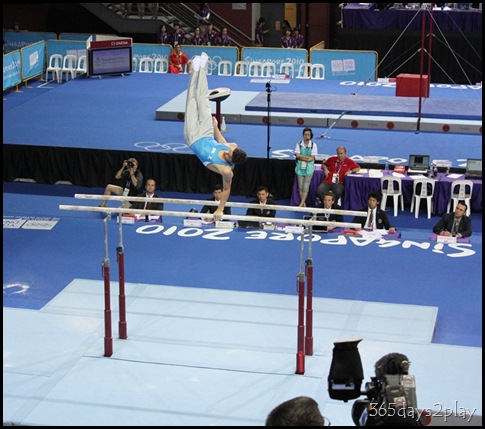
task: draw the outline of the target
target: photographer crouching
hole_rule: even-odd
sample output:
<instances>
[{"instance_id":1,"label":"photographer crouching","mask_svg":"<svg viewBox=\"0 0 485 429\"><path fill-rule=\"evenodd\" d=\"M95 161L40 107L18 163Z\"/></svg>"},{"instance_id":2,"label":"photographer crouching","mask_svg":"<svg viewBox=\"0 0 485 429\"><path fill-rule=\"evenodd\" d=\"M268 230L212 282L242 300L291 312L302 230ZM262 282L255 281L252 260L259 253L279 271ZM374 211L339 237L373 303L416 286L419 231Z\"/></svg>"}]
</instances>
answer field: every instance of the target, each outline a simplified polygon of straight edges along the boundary
<instances>
[{"instance_id":1,"label":"photographer crouching","mask_svg":"<svg viewBox=\"0 0 485 429\"><path fill-rule=\"evenodd\" d=\"M108 184L105 189L104 195L107 196L114 194L120 196L136 196L141 192L143 184L143 174L138 169L138 161L134 158L130 158L123 161L121 168L116 172L115 177L117 184ZM124 208L130 208L132 204L128 201L124 201L121 206ZM105 198L100 205L100 207L105 207L107 202Z\"/></svg>"}]
</instances>

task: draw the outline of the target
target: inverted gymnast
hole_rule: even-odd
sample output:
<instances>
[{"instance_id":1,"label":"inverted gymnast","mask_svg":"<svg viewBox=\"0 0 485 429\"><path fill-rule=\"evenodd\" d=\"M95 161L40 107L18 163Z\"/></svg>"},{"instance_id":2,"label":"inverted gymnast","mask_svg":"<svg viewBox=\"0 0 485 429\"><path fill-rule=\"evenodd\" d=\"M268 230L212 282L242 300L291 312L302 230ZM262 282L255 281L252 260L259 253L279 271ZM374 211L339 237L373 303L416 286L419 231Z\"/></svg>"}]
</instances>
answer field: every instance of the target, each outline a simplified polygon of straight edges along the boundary
<instances>
[{"instance_id":1,"label":"inverted gymnast","mask_svg":"<svg viewBox=\"0 0 485 429\"><path fill-rule=\"evenodd\" d=\"M205 166L210 170L222 176L223 192L217 209L214 213L214 221L220 220L224 211L224 207L230 196L234 166L245 162L247 158L246 152L238 147L236 143L228 143L222 135L219 128L217 119L213 117L209 102L209 94L207 78L207 68L208 58L207 54L203 53L199 56L195 56L192 62L191 72L187 94L184 130L184 138L186 143Z\"/></svg>"}]
</instances>

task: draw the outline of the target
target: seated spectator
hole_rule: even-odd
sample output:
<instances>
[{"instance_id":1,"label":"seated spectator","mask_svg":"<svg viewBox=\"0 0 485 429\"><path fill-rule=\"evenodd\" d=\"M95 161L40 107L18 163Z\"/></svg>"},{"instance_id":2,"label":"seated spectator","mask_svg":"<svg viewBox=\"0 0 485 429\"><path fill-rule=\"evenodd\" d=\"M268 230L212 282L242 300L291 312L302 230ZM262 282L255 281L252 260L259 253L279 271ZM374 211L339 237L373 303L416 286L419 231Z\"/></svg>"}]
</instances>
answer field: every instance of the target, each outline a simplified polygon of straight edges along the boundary
<instances>
[{"instance_id":1,"label":"seated spectator","mask_svg":"<svg viewBox=\"0 0 485 429\"><path fill-rule=\"evenodd\" d=\"M297 27L296 26L293 30L293 35L295 48L300 48L304 49L304 37L300 32L299 28Z\"/></svg>"},{"instance_id":2,"label":"seated spectator","mask_svg":"<svg viewBox=\"0 0 485 429\"><path fill-rule=\"evenodd\" d=\"M179 74L184 72L184 66L188 67L187 72L191 72L189 71L190 65L188 57L182 52L181 45L176 42L175 41L175 45L169 57L169 73Z\"/></svg>"},{"instance_id":3,"label":"seated spectator","mask_svg":"<svg viewBox=\"0 0 485 429\"><path fill-rule=\"evenodd\" d=\"M122 195L127 196L137 196L142 188L143 182L143 175L138 169L138 161L134 158L130 158L123 161L122 167L116 172L115 177L117 184L108 184L105 189L104 195L108 196L112 194L120 196ZM122 204L122 208L130 208L132 204L128 201L124 201ZM105 207L107 203L106 199L101 202L100 207Z\"/></svg>"},{"instance_id":4,"label":"seated spectator","mask_svg":"<svg viewBox=\"0 0 485 429\"><path fill-rule=\"evenodd\" d=\"M257 198L250 201L251 204L275 205L275 201L272 198L267 187L263 186L259 186L257 190ZM254 208L248 208L246 214L248 216L271 217L276 217L276 210L272 210L267 208L260 208L262 209Z\"/></svg>"},{"instance_id":5,"label":"seated spectator","mask_svg":"<svg viewBox=\"0 0 485 429\"><path fill-rule=\"evenodd\" d=\"M379 206L380 200L380 194L377 192L370 192L368 195L368 205L359 210L367 213L367 217L359 216L354 217L351 223L360 223L362 228L358 228L355 230L359 231L364 228L367 229L385 229L392 233L397 230L391 225L387 215L384 210L381 210Z\"/></svg>"},{"instance_id":6,"label":"seated spectator","mask_svg":"<svg viewBox=\"0 0 485 429\"><path fill-rule=\"evenodd\" d=\"M134 209L149 210L149 209L153 210L162 211L164 207L163 202L152 202L148 200L146 201L139 201L133 202L132 207ZM145 191L136 196L142 197L153 198L161 198L161 196L156 193L156 181L153 179L147 179L145 185ZM146 216L146 220L148 220L148 216ZM162 218L160 215L160 221Z\"/></svg>"},{"instance_id":7,"label":"seated spectator","mask_svg":"<svg viewBox=\"0 0 485 429\"><path fill-rule=\"evenodd\" d=\"M339 201L344 191L344 180L346 175L360 171L360 166L350 158L346 156L347 152L346 148L343 145L336 148L337 155L330 157L320 165L324 171L324 177L317 189L317 193L323 200L323 194L330 191L334 193L335 197L335 201Z\"/></svg>"},{"instance_id":8,"label":"seated spectator","mask_svg":"<svg viewBox=\"0 0 485 429\"><path fill-rule=\"evenodd\" d=\"M464 201L459 201L453 213L447 213L443 215L439 221L433 228L433 232L440 235L459 237L457 238L466 237L470 237L472 234L472 222L471 217L467 216L466 214L468 207Z\"/></svg>"},{"instance_id":9,"label":"seated spectator","mask_svg":"<svg viewBox=\"0 0 485 429\"><path fill-rule=\"evenodd\" d=\"M325 426L325 419L319 410L318 403L312 398L304 396L299 396L281 403L272 410L268 415L264 426Z\"/></svg>"},{"instance_id":10,"label":"seated spectator","mask_svg":"<svg viewBox=\"0 0 485 429\"><path fill-rule=\"evenodd\" d=\"M231 46L232 42L231 38L228 35L228 30L225 26L224 28L222 28L221 34L218 40L218 46Z\"/></svg>"},{"instance_id":11,"label":"seated spectator","mask_svg":"<svg viewBox=\"0 0 485 429\"><path fill-rule=\"evenodd\" d=\"M294 48L295 46L295 42L293 37L291 28L287 28L285 34L281 39L280 46L281 44L281 48Z\"/></svg>"},{"instance_id":12,"label":"seated spectator","mask_svg":"<svg viewBox=\"0 0 485 429\"><path fill-rule=\"evenodd\" d=\"M181 29L180 24L177 20L173 24L173 26L174 30L172 36L173 44L174 48L176 44L184 44L185 42L185 34L184 30Z\"/></svg>"},{"instance_id":13,"label":"seated spectator","mask_svg":"<svg viewBox=\"0 0 485 429\"><path fill-rule=\"evenodd\" d=\"M223 192L223 186L220 184L216 184L214 187L213 192L212 190L213 197L209 199L209 201L213 201L220 202ZM217 210L218 206L216 205L204 205L202 208L200 213L208 213L212 214ZM223 212L223 214L230 215L231 213L231 208L226 206L225 205ZM204 219L208 222L210 222L214 220L211 218Z\"/></svg>"},{"instance_id":14,"label":"seated spectator","mask_svg":"<svg viewBox=\"0 0 485 429\"><path fill-rule=\"evenodd\" d=\"M173 41L172 34L168 31L167 26L164 24L160 26L160 28L158 38L158 42L162 44L165 44L172 45Z\"/></svg>"},{"instance_id":15,"label":"seated spectator","mask_svg":"<svg viewBox=\"0 0 485 429\"><path fill-rule=\"evenodd\" d=\"M217 46L218 44L219 37L219 33L215 30L212 23L207 24L207 28L204 38L205 36L205 44L209 46Z\"/></svg>"},{"instance_id":16,"label":"seated spectator","mask_svg":"<svg viewBox=\"0 0 485 429\"><path fill-rule=\"evenodd\" d=\"M205 39L204 35L199 27L195 27L194 32L194 36L192 37L191 44L197 46L201 46L205 44Z\"/></svg>"}]
</instances>

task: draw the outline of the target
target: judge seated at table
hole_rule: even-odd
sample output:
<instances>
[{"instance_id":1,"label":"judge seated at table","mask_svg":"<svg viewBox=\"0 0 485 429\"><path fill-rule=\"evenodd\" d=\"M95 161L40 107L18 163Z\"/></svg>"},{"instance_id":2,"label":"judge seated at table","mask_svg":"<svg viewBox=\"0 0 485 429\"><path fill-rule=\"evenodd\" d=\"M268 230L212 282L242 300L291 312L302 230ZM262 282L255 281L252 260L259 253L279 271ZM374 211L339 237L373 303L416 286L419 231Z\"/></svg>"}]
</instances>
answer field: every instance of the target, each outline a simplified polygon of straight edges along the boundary
<instances>
[{"instance_id":1,"label":"judge seated at table","mask_svg":"<svg viewBox=\"0 0 485 429\"><path fill-rule=\"evenodd\" d=\"M453 213L448 213L444 214L438 223L433 228L433 232L440 235L457 237L458 238L470 237L472 234L472 222L471 217L467 216L466 214L468 207L464 201L459 201Z\"/></svg>"},{"instance_id":2,"label":"judge seated at table","mask_svg":"<svg viewBox=\"0 0 485 429\"><path fill-rule=\"evenodd\" d=\"M336 150L337 155L329 157L328 159L321 164L321 166L325 174L323 180L317 188L317 193L323 200L323 195L327 192L331 191L335 196L335 201L338 202L344 191L344 183L345 177L349 174L358 172L360 170L360 166L353 160L347 156L347 151L345 146L339 146Z\"/></svg>"},{"instance_id":3,"label":"judge seated at table","mask_svg":"<svg viewBox=\"0 0 485 429\"><path fill-rule=\"evenodd\" d=\"M275 201L271 197L271 195L267 187L263 186L259 186L257 190L257 199L251 200L250 203L254 204L275 205ZM276 217L276 210L271 210L267 208L248 208L246 214L248 216L271 217Z\"/></svg>"},{"instance_id":4,"label":"judge seated at table","mask_svg":"<svg viewBox=\"0 0 485 429\"><path fill-rule=\"evenodd\" d=\"M359 216L354 217L351 223L360 223L362 227L355 230L359 231L362 229L386 229L389 233L394 233L396 230L391 224L385 211L379 208L380 200L380 194L377 192L370 192L368 195L368 205L359 210L360 211L367 212L367 217Z\"/></svg>"},{"instance_id":5,"label":"judge seated at table","mask_svg":"<svg viewBox=\"0 0 485 429\"><path fill-rule=\"evenodd\" d=\"M335 202L335 195L331 192L326 192L323 196L321 208L337 210L342 210L341 206ZM328 213L323 213L317 215L317 220L321 221L338 222L344 222L344 218L342 214ZM338 227L332 226L327 226L329 231Z\"/></svg>"}]
</instances>

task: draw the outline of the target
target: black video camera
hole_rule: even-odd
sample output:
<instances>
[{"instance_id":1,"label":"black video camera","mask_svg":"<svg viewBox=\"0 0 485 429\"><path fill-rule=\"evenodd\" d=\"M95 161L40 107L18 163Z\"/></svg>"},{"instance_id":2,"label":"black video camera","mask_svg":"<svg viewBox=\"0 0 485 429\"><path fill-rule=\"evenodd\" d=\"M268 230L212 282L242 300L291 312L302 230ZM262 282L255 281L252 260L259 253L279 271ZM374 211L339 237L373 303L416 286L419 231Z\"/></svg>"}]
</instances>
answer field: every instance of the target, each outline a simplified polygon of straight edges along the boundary
<instances>
[{"instance_id":1,"label":"black video camera","mask_svg":"<svg viewBox=\"0 0 485 429\"><path fill-rule=\"evenodd\" d=\"M127 161L127 165L129 169L133 168L134 167L134 163L131 161Z\"/></svg>"},{"instance_id":2,"label":"black video camera","mask_svg":"<svg viewBox=\"0 0 485 429\"><path fill-rule=\"evenodd\" d=\"M361 339L334 343L333 357L328 378L328 389L330 398L346 402L364 395L367 399L355 401L352 408L352 420L356 426L378 426L385 425L414 426L421 426L420 415L417 405L415 380L414 376L408 374L409 360L405 355L398 353L391 353L384 356L376 362L375 367L376 376L371 378L371 382L365 383L365 391L361 392L361 386L363 379L363 372L361 359L357 346Z\"/></svg>"}]
</instances>

